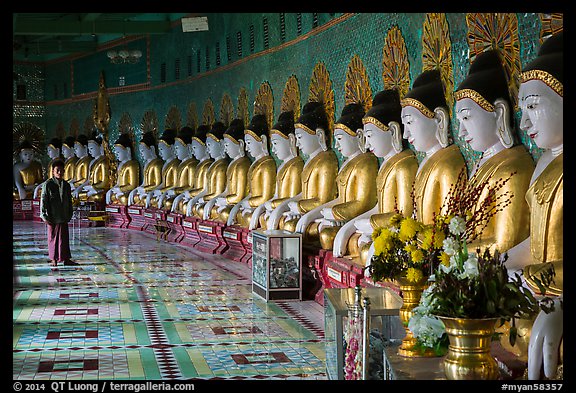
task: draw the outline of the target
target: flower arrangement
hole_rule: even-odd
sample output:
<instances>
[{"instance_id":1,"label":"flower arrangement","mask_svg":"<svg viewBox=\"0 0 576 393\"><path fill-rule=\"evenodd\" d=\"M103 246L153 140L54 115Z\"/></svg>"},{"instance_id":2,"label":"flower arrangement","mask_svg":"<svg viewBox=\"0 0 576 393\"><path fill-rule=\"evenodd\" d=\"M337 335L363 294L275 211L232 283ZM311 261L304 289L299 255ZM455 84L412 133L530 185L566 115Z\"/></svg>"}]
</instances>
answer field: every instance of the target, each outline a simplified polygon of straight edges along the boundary
<instances>
[{"instance_id":1,"label":"flower arrangement","mask_svg":"<svg viewBox=\"0 0 576 393\"><path fill-rule=\"evenodd\" d=\"M363 320L361 314L358 313L351 309L348 315L344 337L346 348L345 352L344 373L345 380L358 380L362 379L362 348L363 326Z\"/></svg>"}]
</instances>

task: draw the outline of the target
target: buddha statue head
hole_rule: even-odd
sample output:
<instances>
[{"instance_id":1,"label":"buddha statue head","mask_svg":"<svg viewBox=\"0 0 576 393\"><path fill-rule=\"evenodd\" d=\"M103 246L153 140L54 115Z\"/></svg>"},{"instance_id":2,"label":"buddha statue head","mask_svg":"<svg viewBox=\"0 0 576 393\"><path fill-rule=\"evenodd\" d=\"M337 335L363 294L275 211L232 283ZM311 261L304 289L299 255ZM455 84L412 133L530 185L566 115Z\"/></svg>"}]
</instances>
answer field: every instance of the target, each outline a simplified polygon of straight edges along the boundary
<instances>
[{"instance_id":1,"label":"buddha statue head","mask_svg":"<svg viewBox=\"0 0 576 393\"><path fill-rule=\"evenodd\" d=\"M268 145L268 141L269 129L266 118L266 115L262 114L258 114L253 117L244 131L246 148L247 153L252 157L256 159L269 154Z\"/></svg>"},{"instance_id":2,"label":"buddha statue head","mask_svg":"<svg viewBox=\"0 0 576 393\"><path fill-rule=\"evenodd\" d=\"M278 121L275 123L270 131L271 149L272 151L280 161L286 161L298 155L295 133L294 120L294 111L287 111L281 113L278 118Z\"/></svg>"},{"instance_id":3,"label":"buddha statue head","mask_svg":"<svg viewBox=\"0 0 576 393\"><path fill-rule=\"evenodd\" d=\"M309 155L320 148L326 152L331 146L331 142L328 118L323 103L312 101L303 106L302 113L294 125L297 147L301 149L303 153Z\"/></svg>"},{"instance_id":4,"label":"buddha statue head","mask_svg":"<svg viewBox=\"0 0 576 393\"><path fill-rule=\"evenodd\" d=\"M102 143L103 139L101 134L99 132L95 131L94 131L91 136L88 140L88 151L90 155L94 158L97 158L103 155L103 148Z\"/></svg>"},{"instance_id":5,"label":"buddha statue head","mask_svg":"<svg viewBox=\"0 0 576 393\"><path fill-rule=\"evenodd\" d=\"M141 155L145 162L147 162L157 157L156 150L156 139L152 131L148 131L142 135L142 138L139 144L139 150Z\"/></svg>"},{"instance_id":6,"label":"buddha statue head","mask_svg":"<svg viewBox=\"0 0 576 393\"><path fill-rule=\"evenodd\" d=\"M191 152L189 146L192 140L194 134L194 130L187 126L181 128L178 134L175 138L175 149L176 155L179 160L183 161L191 156Z\"/></svg>"},{"instance_id":7,"label":"buddha statue head","mask_svg":"<svg viewBox=\"0 0 576 393\"><path fill-rule=\"evenodd\" d=\"M132 159L132 142L130 137L128 133L121 133L117 139L114 144L114 152L118 161L120 162L124 162Z\"/></svg>"},{"instance_id":8,"label":"buddha statue head","mask_svg":"<svg viewBox=\"0 0 576 393\"><path fill-rule=\"evenodd\" d=\"M24 140L19 144L18 149L18 155L20 162L27 164L29 164L33 161L35 154L33 146L28 140Z\"/></svg>"},{"instance_id":9,"label":"buddha statue head","mask_svg":"<svg viewBox=\"0 0 576 393\"><path fill-rule=\"evenodd\" d=\"M454 94L456 101L456 117L459 121L459 135L470 145L473 150L480 152L486 152L500 143L506 148L512 147L515 143L511 116L513 108L509 93L508 82L499 50L490 50L478 55L470 67L468 76L463 80Z\"/></svg>"},{"instance_id":10,"label":"buddha statue head","mask_svg":"<svg viewBox=\"0 0 576 393\"><path fill-rule=\"evenodd\" d=\"M76 137L76 139L74 145L74 149L75 153L78 158L82 158L88 155L89 154L88 147L88 139L86 135L82 134L81 134Z\"/></svg>"},{"instance_id":11,"label":"buddha statue head","mask_svg":"<svg viewBox=\"0 0 576 393\"><path fill-rule=\"evenodd\" d=\"M343 109L340 117L336 122L334 126L334 132L335 148L345 157L350 157L364 150L363 130L362 118L364 117L365 113L363 106L358 103L349 103Z\"/></svg>"},{"instance_id":12,"label":"buddha statue head","mask_svg":"<svg viewBox=\"0 0 576 393\"><path fill-rule=\"evenodd\" d=\"M165 161L173 159L175 156L174 142L175 144L176 131L173 129L166 129L163 133L161 137L159 138L158 147L160 157Z\"/></svg>"},{"instance_id":13,"label":"buddha statue head","mask_svg":"<svg viewBox=\"0 0 576 393\"><path fill-rule=\"evenodd\" d=\"M391 89L378 92L373 99L372 106L362 120L363 124L364 137L366 142L366 149L373 152L376 156L382 158L389 157L400 152L404 149L403 142L403 127L401 119L401 113L400 96L397 89Z\"/></svg>"},{"instance_id":14,"label":"buddha statue head","mask_svg":"<svg viewBox=\"0 0 576 393\"><path fill-rule=\"evenodd\" d=\"M192 139L191 146L191 150L194 157L200 161L208 157L208 155L206 143L207 139L207 135L210 131L210 127L207 125L200 125L196 130Z\"/></svg>"},{"instance_id":15,"label":"buddha statue head","mask_svg":"<svg viewBox=\"0 0 576 393\"><path fill-rule=\"evenodd\" d=\"M435 69L425 71L416 78L411 89L401 101L402 110L401 114L402 122L404 126L404 136L414 147L417 151L424 152L434 151L441 147L446 147L450 144L448 134L450 117L445 95L445 91L439 70Z\"/></svg>"},{"instance_id":16,"label":"buddha statue head","mask_svg":"<svg viewBox=\"0 0 576 393\"><path fill-rule=\"evenodd\" d=\"M214 159L225 158L224 147L222 141L226 127L223 122L217 121L212 126L207 134L206 140L206 144L209 155Z\"/></svg>"},{"instance_id":17,"label":"buddha statue head","mask_svg":"<svg viewBox=\"0 0 576 393\"><path fill-rule=\"evenodd\" d=\"M227 155L232 159L239 157L243 157L245 154L244 129L244 123L242 119L233 119L224 134L224 138L223 141L224 149Z\"/></svg>"},{"instance_id":18,"label":"buddha statue head","mask_svg":"<svg viewBox=\"0 0 576 393\"><path fill-rule=\"evenodd\" d=\"M59 157L60 157L62 148L62 142L60 138L55 137L50 140L47 146L47 153L50 159L55 159Z\"/></svg>"},{"instance_id":19,"label":"buddha statue head","mask_svg":"<svg viewBox=\"0 0 576 393\"><path fill-rule=\"evenodd\" d=\"M64 158L66 160L74 156L75 152L74 151L75 137L70 135L66 137L62 143L62 154Z\"/></svg>"},{"instance_id":20,"label":"buddha statue head","mask_svg":"<svg viewBox=\"0 0 576 393\"><path fill-rule=\"evenodd\" d=\"M561 32L546 39L539 50L537 57L526 66L520 76L519 102L522 113L520 128L526 131L530 137L539 148L556 150L562 148L563 144L563 33Z\"/></svg>"}]
</instances>

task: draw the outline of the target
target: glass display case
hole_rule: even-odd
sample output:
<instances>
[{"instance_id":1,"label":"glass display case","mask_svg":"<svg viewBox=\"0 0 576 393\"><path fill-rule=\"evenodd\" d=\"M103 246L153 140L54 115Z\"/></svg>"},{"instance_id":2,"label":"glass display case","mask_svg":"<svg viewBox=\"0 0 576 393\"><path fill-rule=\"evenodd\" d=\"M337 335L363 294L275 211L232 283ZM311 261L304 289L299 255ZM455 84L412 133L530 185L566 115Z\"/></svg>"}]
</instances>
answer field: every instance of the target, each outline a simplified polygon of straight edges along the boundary
<instances>
[{"instance_id":1,"label":"glass display case","mask_svg":"<svg viewBox=\"0 0 576 393\"><path fill-rule=\"evenodd\" d=\"M252 231L252 291L266 300L302 300L302 287L301 234L278 230L271 231Z\"/></svg>"},{"instance_id":2,"label":"glass display case","mask_svg":"<svg viewBox=\"0 0 576 393\"><path fill-rule=\"evenodd\" d=\"M326 369L328 378L332 380L344 380L345 348L344 331L349 313L349 306L354 304L356 296L356 288L333 288L324 290L324 320L326 359ZM390 288L381 287L361 288L360 296L370 298L370 330L375 329L379 331L379 336L386 340L402 339L405 332L399 317L399 312L403 302L401 297ZM379 363L383 363L380 358Z\"/></svg>"}]
</instances>

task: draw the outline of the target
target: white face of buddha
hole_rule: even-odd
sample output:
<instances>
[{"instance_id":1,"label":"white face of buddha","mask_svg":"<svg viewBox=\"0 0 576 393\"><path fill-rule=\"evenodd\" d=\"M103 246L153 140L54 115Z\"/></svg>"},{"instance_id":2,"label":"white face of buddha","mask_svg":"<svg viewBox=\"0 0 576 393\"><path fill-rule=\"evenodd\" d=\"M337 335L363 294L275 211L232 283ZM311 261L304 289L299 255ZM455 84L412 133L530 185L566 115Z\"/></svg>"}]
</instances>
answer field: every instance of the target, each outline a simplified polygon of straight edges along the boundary
<instances>
[{"instance_id":1,"label":"white face of buddha","mask_svg":"<svg viewBox=\"0 0 576 393\"><path fill-rule=\"evenodd\" d=\"M464 98L456 102L456 117L459 121L459 127L458 132L460 137L466 141L474 151L482 152L499 143L497 119L496 112L489 112L484 109L473 100L469 98Z\"/></svg>"},{"instance_id":2,"label":"white face of buddha","mask_svg":"<svg viewBox=\"0 0 576 393\"><path fill-rule=\"evenodd\" d=\"M80 158L85 156L87 152L87 147L78 142L76 142L74 146L74 149L76 156Z\"/></svg>"},{"instance_id":3,"label":"white face of buddha","mask_svg":"<svg viewBox=\"0 0 576 393\"><path fill-rule=\"evenodd\" d=\"M312 153L317 150L320 146L318 137L316 135L312 135L307 132L301 128L295 128L296 143L297 147L302 150L303 153L308 155Z\"/></svg>"},{"instance_id":4,"label":"white face of buddha","mask_svg":"<svg viewBox=\"0 0 576 393\"><path fill-rule=\"evenodd\" d=\"M253 136L249 134L245 134L245 148L247 153L252 157L257 157L263 154L264 150L263 143L259 141L256 140Z\"/></svg>"},{"instance_id":5,"label":"white face of buddha","mask_svg":"<svg viewBox=\"0 0 576 393\"><path fill-rule=\"evenodd\" d=\"M216 141L211 137L207 137L206 143L209 154L212 158L215 158L221 156L223 148L223 147L220 141Z\"/></svg>"},{"instance_id":6,"label":"white face of buddha","mask_svg":"<svg viewBox=\"0 0 576 393\"><path fill-rule=\"evenodd\" d=\"M128 149L125 147L121 145L115 145L114 147L114 151L117 158L119 162L123 162L128 160L130 158Z\"/></svg>"},{"instance_id":7,"label":"white face of buddha","mask_svg":"<svg viewBox=\"0 0 576 393\"><path fill-rule=\"evenodd\" d=\"M95 158L100 156L101 154L101 146L96 142L91 140L91 141L88 142L88 151L91 156Z\"/></svg>"},{"instance_id":8,"label":"white face of buddha","mask_svg":"<svg viewBox=\"0 0 576 393\"><path fill-rule=\"evenodd\" d=\"M193 140L191 145L192 153L196 159L200 160L201 159L206 155L206 146L201 144L196 140Z\"/></svg>"},{"instance_id":9,"label":"white face of buddha","mask_svg":"<svg viewBox=\"0 0 576 393\"><path fill-rule=\"evenodd\" d=\"M51 145L50 144L47 148L47 153L50 158L53 159L59 156L59 149L58 149Z\"/></svg>"},{"instance_id":10,"label":"white face of buddha","mask_svg":"<svg viewBox=\"0 0 576 393\"><path fill-rule=\"evenodd\" d=\"M19 155L20 156L20 160L24 163L31 163L34 157L34 150L29 148L24 148L26 149L22 149Z\"/></svg>"},{"instance_id":11,"label":"white face of buddha","mask_svg":"<svg viewBox=\"0 0 576 393\"><path fill-rule=\"evenodd\" d=\"M427 117L416 108L411 106L406 106L402 108L401 117L404 128L403 137L408 140L409 143L413 145L416 150L422 152L426 152L439 143L436 137L436 132L438 126L436 120Z\"/></svg>"},{"instance_id":12,"label":"white face of buddha","mask_svg":"<svg viewBox=\"0 0 576 393\"><path fill-rule=\"evenodd\" d=\"M271 137L271 145L272 145L271 149L272 151L280 161L283 161L291 156L292 153L290 147L290 140L281 136L274 132Z\"/></svg>"},{"instance_id":13,"label":"white face of buddha","mask_svg":"<svg viewBox=\"0 0 576 393\"><path fill-rule=\"evenodd\" d=\"M239 143L237 144L228 138L224 138L223 140L224 150L229 157L233 159L239 156L241 152L241 147Z\"/></svg>"},{"instance_id":14,"label":"white face of buddha","mask_svg":"<svg viewBox=\"0 0 576 393\"><path fill-rule=\"evenodd\" d=\"M377 126L369 122L364 125L364 134L366 141L366 146L367 150L372 151L376 156L381 158L386 156L390 154L393 150L392 141L392 131L385 131L381 129Z\"/></svg>"},{"instance_id":15,"label":"white face of buddha","mask_svg":"<svg viewBox=\"0 0 576 393\"><path fill-rule=\"evenodd\" d=\"M178 158L178 159L183 160L189 157L189 151L188 146L177 140L176 139L175 145L174 143L176 154Z\"/></svg>"},{"instance_id":16,"label":"white face of buddha","mask_svg":"<svg viewBox=\"0 0 576 393\"><path fill-rule=\"evenodd\" d=\"M357 137L346 133L343 129L337 128L334 130L335 147L344 157L348 157L359 151L360 149Z\"/></svg>"},{"instance_id":17,"label":"white face of buddha","mask_svg":"<svg viewBox=\"0 0 576 393\"><path fill-rule=\"evenodd\" d=\"M161 141L158 145L159 154L162 159L166 161L174 155L173 146L167 144Z\"/></svg>"},{"instance_id":18,"label":"white face of buddha","mask_svg":"<svg viewBox=\"0 0 576 393\"><path fill-rule=\"evenodd\" d=\"M563 145L563 98L543 82L539 80L531 80L521 84L519 91L519 104L522 114L520 125L521 130L525 130L539 148L548 149L552 149Z\"/></svg>"},{"instance_id":19,"label":"white face of buddha","mask_svg":"<svg viewBox=\"0 0 576 393\"><path fill-rule=\"evenodd\" d=\"M73 148L69 147L66 145L62 145L62 152L65 159L67 159L71 157L75 154Z\"/></svg>"}]
</instances>

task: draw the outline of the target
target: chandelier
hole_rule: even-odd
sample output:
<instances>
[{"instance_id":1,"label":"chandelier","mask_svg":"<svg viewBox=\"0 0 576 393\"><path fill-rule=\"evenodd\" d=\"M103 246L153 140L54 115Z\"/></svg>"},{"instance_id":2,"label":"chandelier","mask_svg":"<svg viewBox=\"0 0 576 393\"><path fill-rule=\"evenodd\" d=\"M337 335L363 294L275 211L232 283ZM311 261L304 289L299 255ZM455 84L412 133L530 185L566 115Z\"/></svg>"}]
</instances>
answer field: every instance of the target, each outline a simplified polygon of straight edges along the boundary
<instances>
[{"instance_id":1,"label":"chandelier","mask_svg":"<svg viewBox=\"0 0 576 393\"><path fill-rule=\"evenodd\" d=\"M109 57L111 63L116 64L128 63L129 64L134 64L138 62L142 56L142 52L139 50L132 50L122 49L118 51L114 50L109 50L107 53L108 59Z\"/></svg>"}]
</instances>

